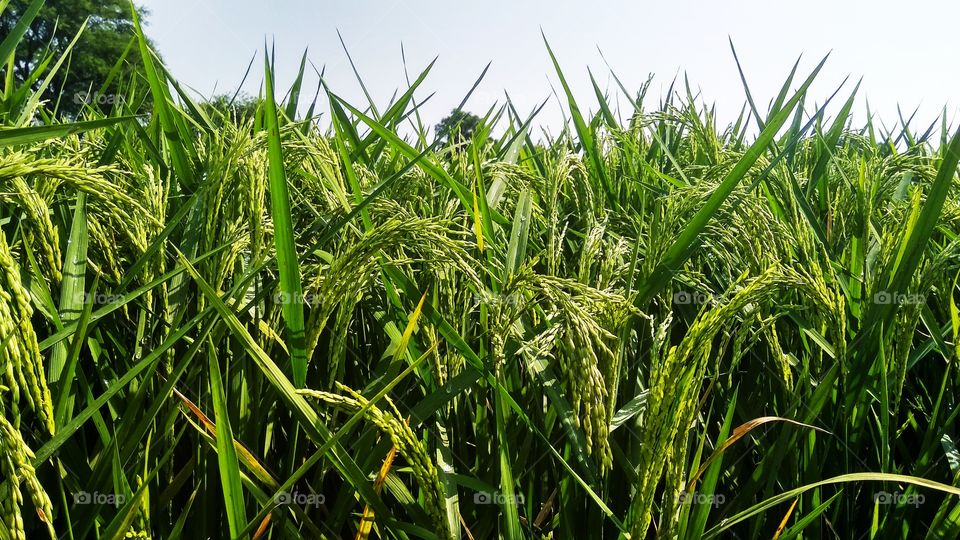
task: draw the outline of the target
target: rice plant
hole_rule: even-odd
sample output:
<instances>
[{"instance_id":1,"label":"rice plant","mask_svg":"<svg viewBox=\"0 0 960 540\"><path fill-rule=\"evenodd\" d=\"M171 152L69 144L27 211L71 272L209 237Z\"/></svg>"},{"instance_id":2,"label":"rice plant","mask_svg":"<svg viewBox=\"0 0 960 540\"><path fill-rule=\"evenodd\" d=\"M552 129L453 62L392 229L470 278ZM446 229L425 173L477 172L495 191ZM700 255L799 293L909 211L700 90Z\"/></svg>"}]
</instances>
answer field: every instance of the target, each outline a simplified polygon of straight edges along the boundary
<instances>
[{"instance_id":1,"label":"rice plant","mask_svg":"<svg viewBox=\"0 0 960 540\"><path fill-rule=\"evenodd\" d=\"M59 120L37 91L6 78L0 103L0 501L0 540L35 538L956 538L960 533L960 454L957 450L960 236L959 135L944 118L918 130L907 120L892 130L850 120L860 87L844 83L818 108L811 88L823 62L805 77L795 67L767 108L759 108L741 71L748 101L738 121L726 126L683 84L659 99L618 86L619 100L596 86L597 104L577 103L548 44L570 123L557 136L537 135L537 116L505 103L486 112L469 137L435 138L419 120L416 97L429 81L430 65L389 103L348 104L330 80L307 107L301 75L285 97L274 85L272 54L263 53L264 90L250 115L202 103L168 72L136 29L145 78L113 81L123 98L106 114L93 103L74 121ZM18 45L15 33L0 42L3 66ZM320 99L329 103L330 116L319 123L312 113Z\"/></svg>"}]
</instances>

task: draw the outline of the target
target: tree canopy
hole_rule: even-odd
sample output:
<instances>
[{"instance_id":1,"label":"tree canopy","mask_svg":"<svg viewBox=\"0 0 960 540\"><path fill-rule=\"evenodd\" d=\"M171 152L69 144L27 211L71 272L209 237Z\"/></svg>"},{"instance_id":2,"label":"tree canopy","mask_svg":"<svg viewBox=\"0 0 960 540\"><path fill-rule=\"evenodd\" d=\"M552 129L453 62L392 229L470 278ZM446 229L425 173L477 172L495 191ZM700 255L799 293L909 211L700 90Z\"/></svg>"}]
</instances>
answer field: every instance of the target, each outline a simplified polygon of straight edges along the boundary
<instances>
[{"instance_id":1,"label":"tree canopy","mask_svg":"<svg viewBox=\"0 0 960 540\"><path fill-rule=\"evenodd\" d=\"M54 76L42 98L54 103L59 102L59 112L73 116L83 108L84 103L96 102L101 108L109 108L119 96L116 85L128 80L141 66L139 50L136 44L130 3L126 0L47 0L21 41L14 57L13 76L19 84L27 81L38 65L52 56L54 62L63 55L86 21L87 25L73 49L70 57ZM31 3L27 0L11 0L8 6L0 12L0 35L8 35ZM114 87L100 94L101 87L110 80ZM122 60L121 69L111 78L111 70ZM140 18L148 14L144 8L137 8Z\"/></svg>"},{"instance_id":2,"label":"tree canopy","mask_svg":"<svg viewBox=\"0 0 960 540\"><path fill-rule=\"evenodd\" d=\"M258 97L253 97L243 93L235 95L223 94L218 94L208 99L204 100L203 105L208 112L215 112L222 113L223 117L220 121L238 123L243 122L255 117L260 101Z\"/></svg>"},{"instance_id":3,"label":"tree canopy","mask_svg":"<svg viewBox=\"0 0 960 540\"><path fill-rule=\"evenodd\" d=\"M437 137L448 142L452 142L458 144L469 139L480 122L480 118L473 114L457 108L444 118L435 127L435 132Z\"/></svg>"}]
</instances>

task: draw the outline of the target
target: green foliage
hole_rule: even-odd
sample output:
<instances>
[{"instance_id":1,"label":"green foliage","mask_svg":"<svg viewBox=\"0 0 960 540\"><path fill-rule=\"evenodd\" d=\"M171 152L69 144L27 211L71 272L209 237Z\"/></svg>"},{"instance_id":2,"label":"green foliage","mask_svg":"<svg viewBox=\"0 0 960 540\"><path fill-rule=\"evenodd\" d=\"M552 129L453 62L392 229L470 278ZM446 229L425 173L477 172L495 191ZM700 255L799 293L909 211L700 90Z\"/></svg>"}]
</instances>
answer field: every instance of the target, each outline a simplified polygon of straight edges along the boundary
<instances>
[{"instance_id":1,"label":"green foliage","mask_svg":"<svg viewBox=\"0 0 960 540\"><path fill-rule=\"evenodd\" d=\"M125 86L131 84L135 74L141 72L142 63L136 46L130 2L126 0L47 0L23 37L15 54L13 76L18 83L28 81L42 63L52 58L60 58L86 21L85 27L69 59L69 69L64 68L56 74L42 96L51 106L56 105L61 113L71 117L81 112L85 105L94 105L106 111L116 109L117 101L126 97ZM11 0L7 8L0 13L0 35L7 35L19 20L31 2L30 0ZM142 17L148 14L144 8L137 8ZM121 69L113 70L119 64Z\"/></svg>"},{"instance_id":2,"label":"green foliage","mask_svg":"<svg viewBox=\"0 0 960 540\"><path fill-rule=\"evenodd\" d=\"M219 94L203 102L202 105L209 116L214 118L223 117L225 122L238 124L255 119L260 103L258 99L247 95L235 95Z\"/></svg>"},{"instance_id":3,"label":"green foliage","mask_svg":"<svg viewBox=\"0 0 960 540\"><path fill-rule=\"evenodd\" d=\"M138 117L135 87L109 116L93 107L84 122L58 123L28 85L6 85L0 141L0 538L339 538L361 536L392 538L759 538L951 538L960 529L957 277L960 273L960 134L914 133L907 123L890 132L849 125L854 96L844 87L842 105L813 97L819 65L794 88L795 66L769 110L758 110L752 94L739 121L723 128L691 92L669 92L657 106L624 90L630 109L619 112L595 82L596 114L565 92L572 122L556 139L535 143L529 135L537 111L522 117L509 103L478 118L456 109L430 145L422 127L412 139L402 135L430 66L387 106L348 104L327 88L332 124L326 135L296 113L303 68L286 101L276 102L272 58L264 64L265 95L233 102L233 96L196 102L153 54L134 16L135 45L155 108ZM12 54L20 45L15 31L0 47ZM59 72L49 63L34 81Z\"/></svg>"},{"instance_id":4,"label":"green foliage","mask_svg":"<svg viewBox=\"0 0 960 540\"><path fill-rule=\"evenodd\" d=\"M456 108L447 116L442 119L435 127L435 134L438 139L448 143L461 144L469 140L480 123L481 119L475 115L466 111Z\"/></svg>"}]
</instances>

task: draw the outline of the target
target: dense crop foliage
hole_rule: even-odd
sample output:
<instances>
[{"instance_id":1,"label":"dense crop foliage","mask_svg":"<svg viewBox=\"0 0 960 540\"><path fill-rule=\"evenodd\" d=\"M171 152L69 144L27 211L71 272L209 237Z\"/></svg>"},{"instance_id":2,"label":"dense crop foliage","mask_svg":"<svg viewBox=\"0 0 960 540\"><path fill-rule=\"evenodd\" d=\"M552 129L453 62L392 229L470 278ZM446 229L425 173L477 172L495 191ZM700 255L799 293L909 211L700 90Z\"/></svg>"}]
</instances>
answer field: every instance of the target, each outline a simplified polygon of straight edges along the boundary
<instances>
[{"instance_id":1,"label":"dense crop foliage","mask_svg":"<svg viewBox=\"0 0 960 540\"><path fill-rule=\"evenodd\" d=\"M197 103L161 65L139 34L145 79L119 80L101 91L116 98L107 116L93 102L75 123L61 123L35 87L17 87L8 76L0 108L0 538L329 538L352 537L427 538L716 538L955 538L960 532L957 279L960 268L960 190L956 184L960 142L944 121L922 130L849 125L856 89L840 89L823 109L804 105L816 73L789 78L767 108L749 102L738 122L722 128L686 87L659 101L618 87L625 110L598 88L597 114L573 100L557 64L570 127L552 139L536 136L536 115L522 116L510 104L489 110L469 136L434 142L416 110L429 67L390 103L352 106L325 86L331 130L319 133L310 113L298 117L302 76L282 100L265 62L265 94L249 115ZM3 66L16 47L16 31L0 43Z\"/></svg>"}]
</instances>

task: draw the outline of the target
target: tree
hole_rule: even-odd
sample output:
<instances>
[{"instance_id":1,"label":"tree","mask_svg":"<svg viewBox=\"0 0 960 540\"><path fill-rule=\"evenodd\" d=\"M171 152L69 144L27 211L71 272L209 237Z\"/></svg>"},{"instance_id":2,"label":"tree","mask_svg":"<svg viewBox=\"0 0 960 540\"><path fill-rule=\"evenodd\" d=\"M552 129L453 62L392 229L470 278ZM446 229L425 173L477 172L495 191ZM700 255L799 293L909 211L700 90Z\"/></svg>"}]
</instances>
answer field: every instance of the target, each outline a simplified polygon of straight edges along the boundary
<instances>
[{"instance_id":1,"label":"tree","mask_svg":"<svg viewBox=\"0 0 960 540\"><path fill-rule=\"evenodd\" d=\"M461 144L469 139L480 122L480 118L475 115L457 108L452 111L448 116L444 118L436 125L435 130L436 136L440 139L448 143Z\"/></svg>"},{"instance_id":2,"label":"tree","mask_svg":"<svg viewBox=\"0 0 960 540\"><path fill-rule=\"evenodd\" d=\"M86 20L87 25L72 51L70 58L55 75L42 97L52 103L59 101L60 113L72 116L81 111L85 103L95 102L101 109L108 109L120 98L114 94L102 95L97 94L116 64L124 57L123 67L112 83L127 80L142 67L139 50L134 40L136 36L128 0L47 0L18 45L14 59L13 75L18 84L26 81L42 61L52 55L55 63L63 54ZM30 0L12 0L0 14L0 36L8 35L31 3ZM139 17L149 14L144 8L137 8Z\"/></svg>"},{"instance_id":3,"label":"tree","mask_svg":"<svg viewBox=\"0 0 960 540\"><path fill-rule=\"evenodd\" d=\"M202 104L208 113L215 113L211 116L220 116L214 122L224 121L223 120L235 123L243 122L254 118L260 103L259 97L258 99L242 93L237 95L219 94L214 96L207 100Z\"/></svg>"}]
</instances>

